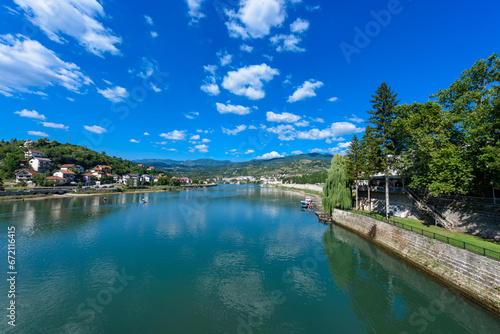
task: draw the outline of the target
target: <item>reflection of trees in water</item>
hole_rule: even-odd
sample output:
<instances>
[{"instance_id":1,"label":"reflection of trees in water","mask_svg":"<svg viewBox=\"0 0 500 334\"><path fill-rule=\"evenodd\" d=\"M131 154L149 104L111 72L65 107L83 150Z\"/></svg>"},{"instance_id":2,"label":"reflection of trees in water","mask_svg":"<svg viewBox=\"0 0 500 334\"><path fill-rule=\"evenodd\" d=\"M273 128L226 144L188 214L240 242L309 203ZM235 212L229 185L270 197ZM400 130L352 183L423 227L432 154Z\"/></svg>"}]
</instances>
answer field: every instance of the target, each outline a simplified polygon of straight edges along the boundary
<instances>
[{"instance_id":1,"label":"reflection of trees in water","mask_svg":"<svg viewBox=\"0 0 500 334\"><path fill-rule=\"evenodd\" d=\"M369 258L357 248L337 237L340 229L332 227L323 234L323 246L335 283L343 292L348 294L350 306L360 321L362 321L370 332L377 332L386 323L396 324L397 320L395 306L395 300L398 299L392 286L392 276L377 263ZM404 307L402 304L397 307Z\"/></svg>"},{"instance_id":2,"label":"reflection of trees in water","mask_svg":"<svg viewBox=\"0 0 500 334\"><path fill-rule=\"evenodd\" d=\"M434 332L458 333L465 331L487 333L494 332L499 321L487 313L416 270L400 260L385 252L359 236L339 226L332 226L323 235L323 246L334 282L337 286L349 299L352 310L371 333L385 333L416 332L420 327L415 324L427 321L427 331ZM447 307L444 312L431 315L432 321L425 319L421 312L430 309L432 304L439 300L444 295L448 298L444 299ZM448 301L453 299L452 306Z\"/></svg>"}]
</instances>

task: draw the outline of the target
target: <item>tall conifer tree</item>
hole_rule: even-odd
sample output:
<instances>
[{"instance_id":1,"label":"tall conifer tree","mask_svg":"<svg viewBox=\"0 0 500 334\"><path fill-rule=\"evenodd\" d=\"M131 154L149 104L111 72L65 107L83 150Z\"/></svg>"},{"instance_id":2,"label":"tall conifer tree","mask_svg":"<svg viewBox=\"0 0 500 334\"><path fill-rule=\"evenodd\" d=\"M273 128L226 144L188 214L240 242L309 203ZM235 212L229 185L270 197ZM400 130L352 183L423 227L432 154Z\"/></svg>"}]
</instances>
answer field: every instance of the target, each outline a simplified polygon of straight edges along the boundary
<instances>
[{"instance_id":1,"label":"tall conifer tree","mask_svg":"<svg viewBox=\"0 0 500 334\"><path fill-rule=\"evenodd\" d=\"M368 145L374 149L378 146L380 152L378 162L380 167L379 171L385 176L386 219L389 222L389 176L394 169L395 161L392 122L395 116L395 109L400 101L396 99L397 96L384 81L376 91L372 101L373 110L367 111L371 116L368 122L373 127L373 133L370 137L371 143Z\"/></svg>"}]
</instances>

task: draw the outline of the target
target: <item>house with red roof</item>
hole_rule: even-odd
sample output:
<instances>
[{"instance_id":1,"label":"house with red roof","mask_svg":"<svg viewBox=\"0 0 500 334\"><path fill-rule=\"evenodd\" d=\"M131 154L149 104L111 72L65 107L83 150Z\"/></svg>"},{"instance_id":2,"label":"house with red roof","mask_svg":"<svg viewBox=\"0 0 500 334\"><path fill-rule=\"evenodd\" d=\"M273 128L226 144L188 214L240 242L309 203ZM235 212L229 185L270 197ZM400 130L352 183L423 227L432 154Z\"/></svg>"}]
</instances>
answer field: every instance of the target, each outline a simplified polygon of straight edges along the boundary
<instances>
[{"instance_id":1,"label":"house with red roof","mask_svg":"<svg viewBox=\"0 0 500 334\"><path fill-rule=\"evenodd\" d=\"M32 170L25 169L15 173L16 177L16 183L22 182L24 181L25 182L32 181L34 177L39 175L39 174Z\"/></svg>"}]
</instances>

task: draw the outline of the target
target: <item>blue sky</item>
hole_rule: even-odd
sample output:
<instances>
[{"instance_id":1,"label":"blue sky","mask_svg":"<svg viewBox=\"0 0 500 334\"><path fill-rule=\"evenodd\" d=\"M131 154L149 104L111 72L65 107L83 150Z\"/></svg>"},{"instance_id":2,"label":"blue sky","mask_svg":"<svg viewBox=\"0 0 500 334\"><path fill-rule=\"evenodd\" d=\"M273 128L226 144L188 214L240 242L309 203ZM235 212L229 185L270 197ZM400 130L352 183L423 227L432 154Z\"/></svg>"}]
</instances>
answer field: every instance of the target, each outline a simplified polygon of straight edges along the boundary
<instances>
[{"instance_id":1,"label":"blue sky","mask_svg":"<svg viewBox=\"0 0 500 334\"><path fill-rule=\"evenodd\" d=\"M446 87L477 60L499 51L500 39L498 20L500 5L497 1L456 1L452 3L421 0L356 1L282 0L180 0L176 1L8 0L3 3L0 25L0 108L2 115L0 137L37 140L41 135L63 142L85 145L93 149L129 159L146 158L194 159L201 158L228 159L238 161L311 152L343 152L353 134L362 135L372 94L383 80L398 93L402 103L426 102L430 95Z\"/></svg>"}]
</instances>

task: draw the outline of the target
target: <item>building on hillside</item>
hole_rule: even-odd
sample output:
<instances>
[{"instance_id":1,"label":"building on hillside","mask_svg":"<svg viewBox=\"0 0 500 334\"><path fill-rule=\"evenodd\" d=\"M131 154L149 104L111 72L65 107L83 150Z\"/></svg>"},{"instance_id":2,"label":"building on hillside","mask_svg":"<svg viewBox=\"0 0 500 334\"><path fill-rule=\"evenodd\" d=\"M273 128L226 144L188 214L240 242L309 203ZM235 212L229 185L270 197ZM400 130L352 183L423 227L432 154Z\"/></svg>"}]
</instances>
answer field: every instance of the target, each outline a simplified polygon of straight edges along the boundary
<instances>
[{"instance_id":1,"label":"building on hillside","mask_svg":"<svg viewBox=\"0 0 500 334\"><path fill-rule=\"evenodd\" d=\"M130 173L128 174L123 175L122 180L122 182L124 185L137 186L141 183L141 179L139 174Z\"/></svg>"},{"instance_id":2,"label":"building on hillside","mask_svg":"<svg viewBox=\"0 0 500 334\"><path fill-rule=\"evenodd\" d=\"M82 166L73 164L63 164L60 169L61 170L71 170L69 169L74 168L79 173L83 173L85 169Z\"/></svg>"},{"instance_id":3,"label":"building on hillside","mask_svg":"<svg viewBox=\"0 0 500 334\"><path fill-rule=\"evenodd\" d=\"M112 167L105 165L98 165L92 169L91 172L98 171L100 171L106 173L111 173L112 169Z\"/></svg>"},{"instance_id":4,"label":"building on hillside","mask_svg":"<svg viewBox=\"0 0 500 334\"><path fill-rule=\"evenodd\" d=\"M29 149L31 150L27 150L24 152L24 156L27 158L38 157L45 157L45 154L42 152L37 150L33 150Z\"/></svg>"},{"instance_id":5,"label":"building on hillside","mask_svg":"<svg viewBox=\"0 0 500 334\"><path fill-rule=\"evenodd\" d=\"M88 185L92 183L97 179L97 177L90 173L86 173L82 174L82 180L86 183L84 184Z\"/></svg>"},{"instance_id":6,"label":"building on hillside","mask_svg":"<svg viewBox=\"0 0 500 334\"><path fill-rule=\"evenodd\" d=\"M60 185L68 183L68 180L64 178L56 176L51 176L44 179L47 181L51 181L55 183L56 185Z\"/></svg>"},{"instance_id":7,"label":"building on hillside","mask_svg":"<svg viewBox=\"0 0 500 334\"><path fill-rule=\"evenodd\" d=\"M28 160L22 159L20 160L19 161L19 165L20 167L24 167L28 166Z\"/></svg>"},{"instance_id":8,"label":"building on hillside","mask_svg":"<svg viewBox=\"0 0 500 334\"><path fill-rule=\"evenodd\" d=\"M16 177L16 183L23 182L23 181L28 182L32 181L34 177L39 175L39 174L32 170L30 170L24 169L26 170L22 170L15 173Z\"/></svg>"},{"instance_id":9,"label":"building on hillside","mask_svg":"<svg viewBox=\"0 0 500 334\"><path fill-rule=\"evenodd\" d=\"M152 171L156 169L153 167L148 167L147 169L148 171Z\"/></svg>"},{"instance_id":10,"label":"building on hillside","mask_svg":"<svg viewBox=\"0 0 500 334\"><path fill-rule=\"evenodd\" d=\"M121 183L122 179L122 176L117 174L116 174L112 176L114 177L113 178L115 182L116 183Z\"/></svg>"},{"instance_id":11,"label":"building on hillside","mask_svg":"<svg viewBox=\"0 0 500 334\"><path fill-rule=\"evenodd\" d=\"M172 178L177 179L179 179L181 183L185 185L189 185L192 184L192 180L187 177L174 177L176 176L172 177Z\"/></svg>"},{"instance_id":12,"label":"building on hillside","mask_svg":"<svg viewBox=\"0 0 500 334\"><path fill-rule=\"evenodd\" d=\"M152 184L155 178L155 176L146 174L144 174L141 176L142 182L146 182L147 183Z\"/></svg>"},{"instance_id":13,"label":"building on hillside","mask_svg":"<svg viewBox=\"0 0 500 334\"><path fill-rule=\"evenodd\" d=\"M144 165L142 164L137 164L138 167L144 167Z\"/></svg>"},{"instance_id":14,"label":"building on hillside","mask_svg":"<svg viewBox=\"0 0 500 334\"><path fill-rule=\"evenodd\" d=\"M74 182L75 180L75 173L69 170L60 170L55 172L54 171L53 176L55 176L60 177L65 179L69 182Z\"/></svg>"},{"instance_id":15,"label":"building on hillside","mask_svg":"<svg viewBox=\"0 0 500 334\"><path fill-rule=\"evenodd\" d=\"M31 168L38 172L42 172L49 171L50 169L51 160L47 158L39 157L34 157L29 160L29 164Z\"/></svg>"},{"instance_id":16,"label":"building on hillside","mask_svg":"<svg viewBox=\"0 0 500 334\"><path fill-rule=\"evenodd\" d=\"M35 145L35 142L30 140L30 139L26 140L24 143L24 147L30 147Z\"/></svg>"}]
</instances>

